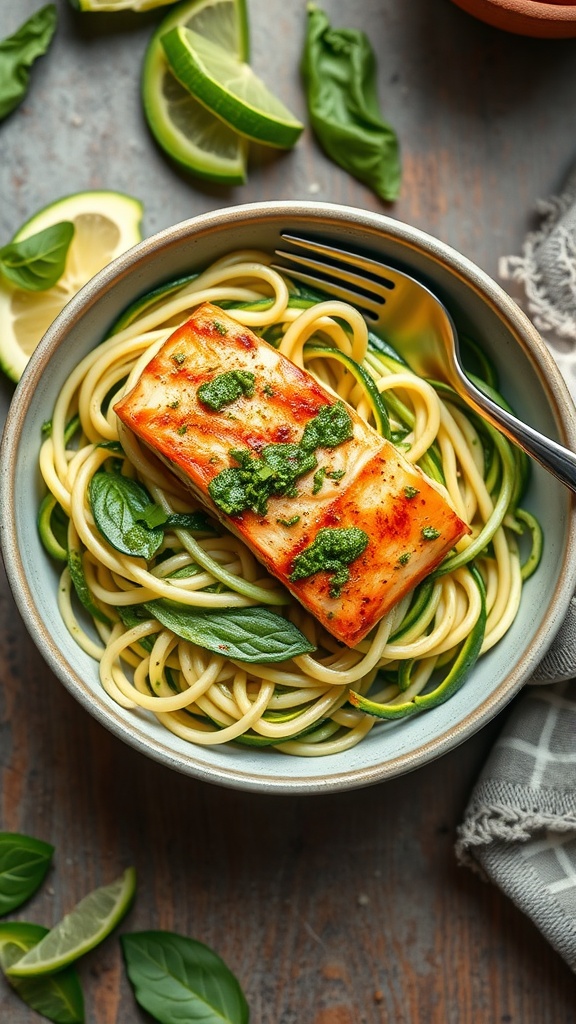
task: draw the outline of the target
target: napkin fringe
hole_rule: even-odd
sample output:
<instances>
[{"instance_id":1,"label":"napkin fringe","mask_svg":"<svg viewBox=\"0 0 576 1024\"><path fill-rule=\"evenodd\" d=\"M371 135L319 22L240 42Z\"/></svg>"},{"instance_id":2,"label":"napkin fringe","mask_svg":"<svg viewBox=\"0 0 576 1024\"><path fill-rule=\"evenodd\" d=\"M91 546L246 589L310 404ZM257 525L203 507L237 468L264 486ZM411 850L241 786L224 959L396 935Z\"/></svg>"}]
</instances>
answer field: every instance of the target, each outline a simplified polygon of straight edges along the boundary
<instances>
[{"instance_id":1,"label":"napkin fringe","mask_svg":"<svg viewBox=\"0 0 576 1024\"><path fill-rule=\"evenodd\" d=\"M559 339L576 340L576 164L567 175L559 194L539 201L536 205L536 213L539 218L539 225L525 237L520 256L503 256L499 262L499 275L505 281L519 281L523 285L529 311L536 326L543 332L555 335Z\"/></svg>"},{"instance_id":2,"label":"napkin fringe","mask_svg":"<svg viewBox=\"0 0 576 1024\"><path fill-rule=\"evenodd\" d=\"M509 843L525 842L533 838L535 833L542 831L567 832L576 830L576 817L559 819L557 815L541 812L529 814L522 810L513 810L500 806L484 805L466 819L465 823L459 827L457 841L455 845L456 858L461 865L471 868L481 875L485 874L474 857L474 848L487 846L497 841Z\"/></svg>"},{"instance_id":3,"label":"napkin fringe","mask_svg":"<svg viewBox=\"0 0 576 1024\"><path fill-rule=\"evenodd\" d=\"M521 256L502 257L499 262L499 276L504 280L518 281L524 286L529 311L538 330L554 334L558 337L573 340L576 336L576 319L571 311L576 304L576 248L572 231L555 222L565 209L560 199L539 204L539 209L546 217L543 227L526 235ZM551 227L556 224L553 240L549 240L549 248L555 251L546 253L548 258L553 257L555 270L562 278L564 308L554 302L550 301L546 283L539 269L539 255L543 242L548 238Z\"/></svg>"},{"instance_id":4,"label":"napkin fringe","mask_svg":"<svg viewBox=\"0 0 576 1024\"><path fill-rule=\"evenodd\" d=\"M485 848L496 842L513 843L523 843L533 838L536 833L547 831L559 833L576 832L576 794L570 790L563 793L553 790L535 790L525 787L499 782L496 787L490 779L480 782L458 830L455 850L457 862L474 870L481 875L485 875L475 856L479 848Z\"/></svg>"}]
</instances>

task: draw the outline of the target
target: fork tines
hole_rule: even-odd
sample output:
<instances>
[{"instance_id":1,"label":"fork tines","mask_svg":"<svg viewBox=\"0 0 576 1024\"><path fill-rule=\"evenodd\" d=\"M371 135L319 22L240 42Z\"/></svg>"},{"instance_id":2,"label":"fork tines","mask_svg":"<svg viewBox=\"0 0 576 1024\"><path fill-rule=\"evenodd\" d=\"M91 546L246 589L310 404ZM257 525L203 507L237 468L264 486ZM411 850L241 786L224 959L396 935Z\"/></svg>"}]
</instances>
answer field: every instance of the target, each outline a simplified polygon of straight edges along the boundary
<instances>
[{"instance_id":1,"label":"fork tines","mask_svg":"<svg viewBox=\"0 0 576 1024\"><path fill-rule=\"evenodd\" d=\"M276 255L285 261L284 265L273 264L274 268L286 273L294 279L342 300L356 305L363 313L373 317L377 316L386 300L381 289L393 290L395 284L385 276L385 270L375 261L319 241L282 233L282 239L292 247L302 249L314 255L307 255L282 249L276 249ZM355 273L351 266L363 269L362 276Z\"/></svg>"}]
</instances>

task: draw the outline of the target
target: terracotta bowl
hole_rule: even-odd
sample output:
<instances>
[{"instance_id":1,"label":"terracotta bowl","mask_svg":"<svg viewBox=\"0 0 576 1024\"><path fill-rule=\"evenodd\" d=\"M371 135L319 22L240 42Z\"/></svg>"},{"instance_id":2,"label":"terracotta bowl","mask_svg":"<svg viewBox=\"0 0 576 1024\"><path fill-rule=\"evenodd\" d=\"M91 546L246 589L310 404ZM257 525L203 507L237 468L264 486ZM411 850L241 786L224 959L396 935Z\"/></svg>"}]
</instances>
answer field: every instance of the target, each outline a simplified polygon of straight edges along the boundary
<instances>
[{"instance_id":1,"label":"terracotta bowl","mask_svg":"<svg viewBox=\"0 0 576 1024\"><path fill-rule=\"evenodd\" d=\"M468 13L493 26L513 33L540 38L567 38L576 37L576 0L566 0L562 3L536 0L452 0L456 5Z\"/></svg>"}]
</instances>

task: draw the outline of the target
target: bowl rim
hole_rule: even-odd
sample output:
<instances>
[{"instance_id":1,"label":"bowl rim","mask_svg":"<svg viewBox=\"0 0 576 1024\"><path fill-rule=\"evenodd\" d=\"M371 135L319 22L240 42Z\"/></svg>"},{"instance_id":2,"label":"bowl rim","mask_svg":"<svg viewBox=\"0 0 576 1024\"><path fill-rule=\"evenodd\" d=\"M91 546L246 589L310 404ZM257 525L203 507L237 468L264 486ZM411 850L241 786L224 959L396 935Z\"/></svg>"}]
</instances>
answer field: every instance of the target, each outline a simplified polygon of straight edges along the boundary
<instances>
[{"instance_id":1,"label":"bowl rim","mask_svg":"<svg viewBox=\"0 0 576 1024\"><path fill-rule=\"evenodd\" d=\"M415 769L458 746L501 711L522 686L559 629L576 586L576 508L573 500L568 509L563 571L559 571L548 613L524 653L522 670L516 665L482 703L453 726L447 725L439 735L402 754L371 766L345 769L326 778L319 772L308 778L263 773L255 774L242 769L241 760L228 769L199 763L194 756L195 747L190 743L190 755L183 756L163 742L140 733L135 724L127 726L115 709L95 699L54 642L37 609L35 599L25 573L17 541L14 483L20 441L32 396L51 355L65 337L69 327L95 305L115 281L121 280L155 255L194 236L232 227L235 222L277 220L282 217L321 219L343 229L351 224L368 235L384 234L412 250L420 252L459 277L491 304L538 366L540 380L552 409L561 442L576 450L576 420L572 400L561 373L533 324L505 291L489 275L457 250L422 230L385 215L332 203L283 200L238 205L197 215L146 238L103 269L72 298L47 331L31 357L10 404L0 446L0 544L7 575L18 610L30 634L52 671L93 717L124 742L162 764L202 781L259 793L311 794L342 791L371 785ZM321 763L322 758L309 759Z\"/></svg>"},{"instance_id":2,"label":"bowl rim","mask_svg":"<svg viewBox=\"0 0 576 1024\"><path fill-rule=\"evenodd\" d=\"M461 7L469 13L477 16L492 11L501 13L504 18L508 14L514 19L535 25L539 23L562 23L573 24L576 20L576 3L567 4L540 2L540 0L453 0L457 6Z\"/></svg>"}]
</instances>

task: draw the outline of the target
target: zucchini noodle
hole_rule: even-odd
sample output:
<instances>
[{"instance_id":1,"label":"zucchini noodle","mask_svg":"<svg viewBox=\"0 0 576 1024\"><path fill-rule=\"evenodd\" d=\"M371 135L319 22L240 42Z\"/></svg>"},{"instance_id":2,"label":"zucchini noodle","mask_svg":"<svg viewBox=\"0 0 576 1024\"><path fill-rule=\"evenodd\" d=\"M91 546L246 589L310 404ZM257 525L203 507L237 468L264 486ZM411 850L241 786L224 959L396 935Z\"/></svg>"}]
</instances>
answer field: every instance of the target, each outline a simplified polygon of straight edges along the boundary
<instances>
[{"instance_id":1,"label":"zucchini noodle","mask_svg":"<svg viewBox=\"0 0 576 1024\"><path fill-rule=\"evenodd\" d=\"M169 731L194 744L236 743L273 748L292 755L314 756L339 753L361 741L383 719L396 720L441 703L463 684L476 659L498 642L510 627L518 610L523 581L537 566L542 537L534 517L518 507L527 475L526 458L464 405L445 383L419 379L386 342L378 343L355 308L300 288L271 268L269 254L243 250L218 261L202 273L157 289L127 310L110 336L80 362L61 389L40 454L40 469L48 492L39 514L39 530L48 553L63 564L57 604L67 628L82 649L99 662L101 685L112 700L139 715L154 715ZM241 540L207 518L192 519L201 509L184 485L119 422L112 408L175 329L205 301L218 305L313 375L326 390L351 405L375 429L388 436L404 456L427 473L471 530L430 577L403 598L353 650L340 644L265 571ZM153 602L161 599L205 615L216 609L265 608L289 621L315 649L283 661L247 661L215 653L156 619ZM118 551L97 527L90 500L90 482L97 471L119 474L144 486L153 506L168 523L158 550L150 557ZM529 549L521 565L519 538L525 533Z\"/></svg>"}]
</instances>

